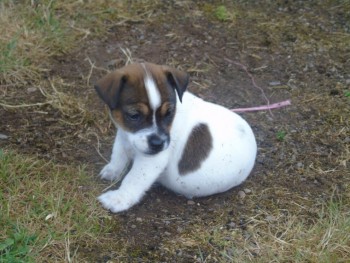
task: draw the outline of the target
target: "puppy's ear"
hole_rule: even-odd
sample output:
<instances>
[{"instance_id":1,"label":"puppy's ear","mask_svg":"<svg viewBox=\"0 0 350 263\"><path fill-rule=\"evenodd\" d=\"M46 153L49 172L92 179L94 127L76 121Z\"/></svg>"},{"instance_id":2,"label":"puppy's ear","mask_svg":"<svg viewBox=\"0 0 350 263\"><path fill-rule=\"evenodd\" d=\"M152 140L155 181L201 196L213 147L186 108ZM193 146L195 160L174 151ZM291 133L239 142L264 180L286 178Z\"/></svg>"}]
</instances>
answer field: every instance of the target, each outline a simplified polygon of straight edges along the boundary
<instances>
[{"instance_id":1,"label":"puppy's ear","mask_svg":"<svg viewBox=\"0 0 350 263\"><path fill-rule=\"evenodd\" d=\"M125 84L127 80L127 76L122 72L118 70L117 70L106 75L101 79L97 81L94 87L98 94L101 99L108 105L111 110L115 109L118 105L119 97L121 90Z\"/></svg>"},{"instance_id":2,"label":"puppy's ear","mask_svg":"<svg viewBox=\"0 0 350 263\"><path fill-rule=\"evenodd\" d=\"M183 94L186 90L189 82L189 76L186 72L173 68L166 66L163 67L168 83L176 90L181 103L182 101Z\"/></svg>"}]
</instances>

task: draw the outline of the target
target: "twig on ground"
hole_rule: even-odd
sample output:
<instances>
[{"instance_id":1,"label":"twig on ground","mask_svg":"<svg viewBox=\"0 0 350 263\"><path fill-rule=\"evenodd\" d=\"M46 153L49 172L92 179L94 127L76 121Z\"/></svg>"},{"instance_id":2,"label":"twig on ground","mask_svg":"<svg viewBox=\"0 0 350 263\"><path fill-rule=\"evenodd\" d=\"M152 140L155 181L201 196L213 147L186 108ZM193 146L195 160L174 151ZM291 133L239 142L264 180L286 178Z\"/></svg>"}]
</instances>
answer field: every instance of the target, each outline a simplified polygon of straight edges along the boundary
<instances>
[{"instance_id":1,"label":"twig on ground","mask_svg":"<svg viewBox=\"0 0 350 263\"><path fill-rule=\"evenodd\" d=\"M132 55L131 51L127 48L125 49L121 47L120 48L120 49L125 56L127 60L125 63L125 65L127 65L133 63Z\"/></svg>"},{"instance_id":2,"label":"twig on ground","mask_svg":"<svg viewBox=\"0 0 350 263\"><path fill-rule=\"evenodd\" d=\"M13 83L9 84L0 84L0 87L6 88L9 87L15 87L21 85L18 83Z\"/></svg>"},{"instance_id":3,"label":"twig on ground","mask_svg":"<svg viewBox=\"0 0 350 263\"><path fill-rule=\"evenodd\" d=\"M41 103L27 104L11 105L3 103L0 103L0 106L4 108L12 109L17 108L23 108L30 107L41 106L48 105L52 103L52 101L49 101Z\"/></svg>"},{"instance_id":4,"label":"twig on ground","mask_svg":"<svg viewBox=\"0 0 350 263\"><path fill-rule=\"evenodd\" d=\"M85 61L88 61L90 65L90 68L88 76L86 78L87 82L87 86L90 86L90 79L92 75L94 69L97 69L103 71L107 73L110 72L107 69L95 66L95 62L94 64L88 56L87 58L86 56Z\"/></svg>"},{"instance_id":5,"label":"twig on ground","mask_svg":"<svg viewBox=\"0 0 350 263\"><path fill-rule=\"evenodd\" d=\"M92 62L88 56L85 60L87 60L89 62L90 66L89 74L88 75L86 79L87 83L86 82L87 86L90 86L90 80L93 70L95 67L95 63Z\"/></svg>"},{"instance_id":6,"label":"twig on ground","mask_svg":"<svg viewBox=\"0 0 350 263\"><path fill-rule=\"evenodd\" d=\"M263 97L266 101L268 107L270 104L270 102L263 89L259 86L257 84L254 77L248 70L246 66L239 62L237 62L227 58L224 58L227 62L232 63L238 66L243 69L250 78L254 87L261 91ZM267 106L266 108L268 110L273 117L273 115L271 111Z\"/></svg>"},{"instance_id":7,"label":"twig on ground","mask_svg":"<svg viewBox=\"0 0 350 263\"><path fill-rule=\"evenodd\" d=\"M86 29L75 27L75 22L73 21L74 22L70 22L69 24L71 28L80 32L84 33L84 35L80 41L81 41L87 38L91 33L92 32L88 29Z\"/></svg>"},{"instance_id":8,"label":"twig on ground","mask_svg":"<svg viewBox=\"0 0 350 263\"><path fill-rule=\"evenodd\" d=\"M97 146L94 146L97 152L102 159L107 163L109 162L102 154L100 151L100 138L96 132L88 132L87 136L88 135L90 135L90 134L95 136L97 139Z\"/></svg>"}]
</instances>

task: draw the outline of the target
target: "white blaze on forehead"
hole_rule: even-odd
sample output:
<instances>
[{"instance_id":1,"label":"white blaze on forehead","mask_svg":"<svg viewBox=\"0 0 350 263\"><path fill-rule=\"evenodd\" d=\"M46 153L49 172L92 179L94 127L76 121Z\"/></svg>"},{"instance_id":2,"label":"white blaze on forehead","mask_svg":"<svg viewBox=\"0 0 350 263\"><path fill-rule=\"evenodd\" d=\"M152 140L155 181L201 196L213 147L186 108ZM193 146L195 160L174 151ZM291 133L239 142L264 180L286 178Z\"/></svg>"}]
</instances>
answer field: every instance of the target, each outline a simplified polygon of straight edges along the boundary
<instances>
[{"instance_id":1,"label":"white blaze on forehead","mask_svg":"<svg viewBox=\"0 0 350 263\"><path fill-rule=\"evenodd\" d=\"M142 65L145 71L145 77L144 81L146 90L148 97L150 106L155 112L156 110L156 109L160 107L161 103L161 97L158 89L151 75L144 64L142 62Z\"/></svg>"}]
</instances>

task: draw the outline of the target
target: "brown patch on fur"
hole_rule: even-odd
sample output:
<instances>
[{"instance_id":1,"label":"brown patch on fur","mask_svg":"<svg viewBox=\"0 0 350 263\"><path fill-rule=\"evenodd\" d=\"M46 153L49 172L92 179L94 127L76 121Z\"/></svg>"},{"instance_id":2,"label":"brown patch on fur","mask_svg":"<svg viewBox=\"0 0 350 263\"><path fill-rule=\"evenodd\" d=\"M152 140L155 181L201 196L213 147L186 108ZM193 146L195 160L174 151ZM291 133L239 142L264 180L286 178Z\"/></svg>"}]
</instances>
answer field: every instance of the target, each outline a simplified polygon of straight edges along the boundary
<instances>
[{"instance_id":1,"label":"brown patch on fur","mask_svg":"<svg viewBox=\"0 0 350 263\"><path fill-rule=\"evenodd\" d=\"M167 133L170 133L170 131L172 124L173 119L175 115L176 109L176 103L166 102L161 105L156 114L157 117L156 118L161 120L162 123L160 124Z\"/></svg>"},{"instance_id":2,"label":"brown patch on fur","mask_svg":"<svg viewBox=\"0 0 350 263\"><path fill-rule=\"evenodd\" d=\"M131 64L122 68L112 72L106 75L97 82L95 86L95 89L102 99L110 108L112 110L123 105L138 103L142 102L143 103L148 104L148 99L146 90L144 84L145 73L143 67L139 64Z\"/></svg>"},{"instance_id":3,"label":"brown patch on fur","mask_svg":"<svg viewBox=\"0 0 350 263\"><path fill-rule=\"evenodd\" d=\"M119 110L114 110L110 112L110 116L111 118L115 125L116 124L117 124L121 126L121 128L125 130L126 128L123 124L123 119L122 112Z\"/></svg>"},{"instance_id":4,"label":"brown patch on fur","mask_svg":"<svg viewBox=\"0 0 350 263\"><path fill-rule=\"evenodd\" d=\"M160 108L160 112L161 116L165 116L168 112L168 110L175 110L173 109L174 107L170 102L166 102L162 104Z\"/></svg>"},{"instance_id":5,"label":"brown patch on fur","mask_svg":"<svg viewBox=\"0 0 350 263\"><path fill-rule=\"evenodd\" d=\"M118 106L119 98L122 88L128 86L128 91L132 88L135 92L126 99L132 100L136 103L142 101L142 99L147 99L147 93L144 86L145 72L143 66L138 63L134 63L106 75L96 83L95 88L97 92L102 99L112 110ZM183 92L186 90L189 78L187 73L167 66L163 66L150 63L144 63L145 67L150 73L158 88L161 95L162 102L167 101L171 98L175 98L173 95L176 89L181 101Z\"/></svg>"},{"instance_id":6,"label":"brown patch on fur","mask_svg":"<svg viewBox=\"0 0 350 263\"><path fill-rule=\"evenodd\" d=\"M211 150L213 146L212 143L212 138L208 125L201 123L194 127L191 133L188 138L184 151L178 166L179 171L180 175L184 175L190 172L192 172L200 168L202 162L208 157Z\"/></svg>"},{"instance_id":7,"label":"brown patch on fur","mask_svg":"<svg viewBox=\"0 0 350 263\"><path fill-rule=\"evenodd\" d=\"M150 109L148 105L144 103L138 103L134 104L128 105L123 108L123 110L128 112L131 113L135 114L136 113L140 113L145 116L149 115L151 110Z\"/></svg>"},{"instance_id":8,"label":"brown patch on fur","mask_svg":"<svg viewBox=\"0 0 350 263\"><path fill-rule=\"evenodd\" d=\"M153 113L150 108L148 96L144 83L146 74L150 74L158 89L161 97L162 107L156 111L156 120L159 128L169 132L174 115L176 104L176 91L181 101L183 92L186 90L188 82L188 74L173 68L167 66L163 66L150 63L139 64L135 63L124 67L108 74L98 81L95 86L96 91L101 98L109 107L111 111L111 115L116 124L129 131L134 132L152 125L152 117ZM139 122L129 120L124 116L141 113L142 117ZM170 107L174 108L170 117L167 117L167 112ZM164 104L169 106L163 106Z\"/></svg>"}]
</instances>

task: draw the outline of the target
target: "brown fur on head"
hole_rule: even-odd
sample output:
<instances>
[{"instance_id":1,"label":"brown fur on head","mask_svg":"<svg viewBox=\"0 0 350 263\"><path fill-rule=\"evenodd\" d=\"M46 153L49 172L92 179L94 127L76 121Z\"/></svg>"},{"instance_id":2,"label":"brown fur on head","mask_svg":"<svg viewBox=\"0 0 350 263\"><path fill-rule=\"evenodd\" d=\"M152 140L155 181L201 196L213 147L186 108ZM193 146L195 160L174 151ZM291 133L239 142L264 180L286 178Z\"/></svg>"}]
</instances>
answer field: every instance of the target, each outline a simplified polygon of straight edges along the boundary
<instances>
[{"instance_id":1,"label":"brown fur on head","mask_svg":"<svg viewBox=\"0 0 350 263\"><path fill-rule=\"evenodd\" d=\"M141 95L146 98L146 93L143 83L145 75L142 65L138 63L133 63L110 73L101 78L95 85L95 89L103 101L108 105L111 110L115 109L118 105L120 97L121 90L127 85L134 88L139 92L137 98ZM167 66L156 65L151 63L145 63L146 67L150 70L152 76L156 82L158 87L168 84L176 91L181 102L183 94L187 87L189 79L188 74L174 68ZM166 89L159 88L161 92Z\"/></svg>"},{"instance_id":2,"label":"brown fur on head","mask_svg":"<svg viewBox=\"0 0 350 263\"><path fill-rule=\"evenodd\" d=\"M187 73L181 71L167 66L156 65L151 63L146 63L142 64L136 63L124 67L108 74L101 79L96 83L95 88L100 97L109 107L111 111L111 116L117 125L128 131L133 132L152 126L153 116L155 114L157 127L169 131L175 113L176 103L176 92L181 101L188 84L189 77ZM152 109L145 85L145 80L148 76L152 78L159 93L161 101L158 109Z\"/></svg>"}]
</instances>

